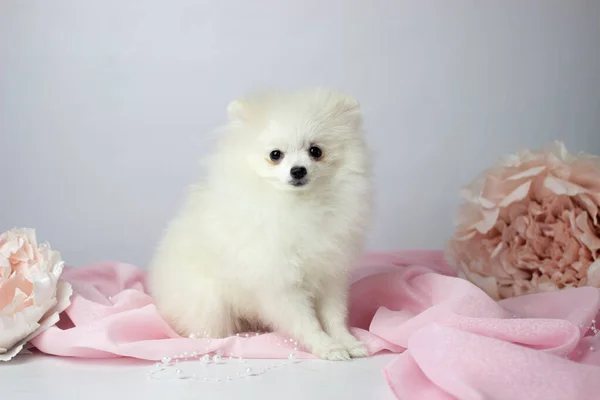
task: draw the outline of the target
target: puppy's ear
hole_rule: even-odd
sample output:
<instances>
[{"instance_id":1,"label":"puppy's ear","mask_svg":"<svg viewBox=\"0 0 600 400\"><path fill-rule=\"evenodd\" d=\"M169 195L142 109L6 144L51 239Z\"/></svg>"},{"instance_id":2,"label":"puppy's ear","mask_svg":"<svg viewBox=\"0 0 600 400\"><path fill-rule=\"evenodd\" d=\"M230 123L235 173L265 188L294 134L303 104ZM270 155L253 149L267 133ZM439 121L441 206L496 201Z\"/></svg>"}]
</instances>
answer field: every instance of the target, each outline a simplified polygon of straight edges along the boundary
<instances>
[{"instance_id":1,"label":"puppy's ear","mask_svg":"<svg viewBox=\"0 0 600 400\"><path fill-rule=\"evenodd\" d=\"M232 101L227 108L228 117L230 121L239 121L241 122L247 119L248 113L248 103L242 99Z\"/></svg>"},{"instance_id":2,"label":"puppy's ear","mask_svg":"<svg viewBox=\"0 0 600 400\"><path fill-rule=\"evenodd\" d=\"M362 116L361 107L359 101L353 97L343 94L338 94L335 98L332 105L332 112L335 118L355 127L359 127L362 123Z\"/></svg>"},{"instance_id":3,"label":"puppy's ear","mask_svg":"<svg viewBox=\"0 0 600 400\"><path fill-rule=\"evenodd\" d=\"M360 104L358 100L351 96L340 94L337 98L336 105L340 113L343 114L360 113L361 109Z\"/></svg>"}]
</instances>

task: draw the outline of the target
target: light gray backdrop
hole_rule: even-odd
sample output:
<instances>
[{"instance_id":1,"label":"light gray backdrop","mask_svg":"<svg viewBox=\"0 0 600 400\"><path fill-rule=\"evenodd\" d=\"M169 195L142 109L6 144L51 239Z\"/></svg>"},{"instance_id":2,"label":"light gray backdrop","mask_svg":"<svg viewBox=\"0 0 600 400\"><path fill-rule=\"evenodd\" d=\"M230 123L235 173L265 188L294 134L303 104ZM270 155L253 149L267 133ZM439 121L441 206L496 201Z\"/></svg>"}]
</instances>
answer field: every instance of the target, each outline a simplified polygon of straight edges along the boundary
<instances>
[{"instance_id":1,"label":"light gray backdrop","mask_svg":"<svg viewBox=\"0 0 600 400\"><path fill-rule=\"evenodd\" d=\"M36 227L39 237L61 250L67 263L75 265L112 258L145 266L165 224L179 203L185 186L203 174L198 161L212 147L206 133L225 121L225 107L229 101L254 89L275 86L295 88L323 84L349 92L361 99L376 161L378 219L369 240L369 249L441 248L452 229L452 216L458 203L458 189L499 156L523 146L538 147L562 138L572 151L600 152L600 0L427 1L379 0L169 0L51 0L0 0L0 231L16 225Z\"/></svg>"}]
</instances>

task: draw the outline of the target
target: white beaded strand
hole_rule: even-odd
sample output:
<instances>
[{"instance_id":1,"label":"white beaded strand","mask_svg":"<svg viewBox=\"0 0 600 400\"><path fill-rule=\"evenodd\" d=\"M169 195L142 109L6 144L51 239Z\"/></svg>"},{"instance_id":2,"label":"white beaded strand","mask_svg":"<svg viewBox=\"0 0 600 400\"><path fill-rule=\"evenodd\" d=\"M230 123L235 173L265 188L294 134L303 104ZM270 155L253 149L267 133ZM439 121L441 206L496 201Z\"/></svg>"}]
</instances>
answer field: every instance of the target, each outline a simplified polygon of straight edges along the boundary
<instances>
[{"instance_id":1,"label":"white beaded strand","mask_svg":"<svg viewBox=\"0 0 600 400\"><path fill-rule=\"evenodd\" d=\"M261 375L271 370L287 366L300 361L296 361L297 341L290 339L286 339L284 343L289 343L294 345L293 351L288 356L288 360L267 365L261 368L245 367L242 372L237 372L233 375L229 374L224 377L199 377L195 374L186 373L179 362L200 361L202 367L222 365L245 364L248 362L241 357L235 358L233 354L229 354L229 357L220 350L211 354L207 351L210 344L210 339L204 352L193 351L162 357L161 362L155 364L154 369L147 374L150 379L158 380L161 379L179 379L194 380L206 382L218 382L227 381ZM188 338L195 339L200 338L201 335L191 333ZM252 335L246 333L242 337L247 338ZM254 336L261 335L257 331ZM282 343L277 343L280 347ZM203 336L206 337L206 331Z\"/></svg>"},{"instance_id":2,"label":"white beaded strand","mask_svg":"<svg viewBox=\"0 0 600 400\"><path fill-rule=\"evenodd\" d=\"M594 334L595 335L596 335L600 334L600 328L599 330L596 326L596 320L594 319L590 322L592 322L591 329Z\"/></svg>"}]
</instances>

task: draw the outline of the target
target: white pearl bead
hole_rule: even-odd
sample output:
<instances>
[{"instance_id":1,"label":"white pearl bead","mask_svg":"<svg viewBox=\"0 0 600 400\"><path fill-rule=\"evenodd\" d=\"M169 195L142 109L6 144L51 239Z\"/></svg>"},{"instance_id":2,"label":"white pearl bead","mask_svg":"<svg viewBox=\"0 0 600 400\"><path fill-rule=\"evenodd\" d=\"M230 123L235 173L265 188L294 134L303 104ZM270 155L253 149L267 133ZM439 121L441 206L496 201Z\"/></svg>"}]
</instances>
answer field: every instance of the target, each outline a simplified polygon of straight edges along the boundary
<instances>
[{"instance_id":1,"label":"white pearl bead","mask_svg":"<svg viewBox=\"0 0 600 400\"><path fill-rule=\"evenodd\" d=\"M171 361L171 357L166 356L161 359L163 360L161 360L163 364L167 364Z\"/></svg>"},{"instance_id":2,"label":"white pearl bead","mask_svg":"<svg viewBox=\"0 0 600 400\"><path fill-rule=\"evenodd\" d=\"M213 361L217 363L221 361L221 356L217 354L213 356Z\"/></svg>"},{"instance_id":3,"label":"white pearl bead","mask_svg":"<svg viewBox=\"0 0 600 400\"><path fill-rule=\"evenodd\" d=\"M210 361L210 356L207 354L206 354L201 357L201 362L205 363L209 363Z\"/></svg>"},{"instance_id":4,"label":"white pearl bead","mask_svg":"<svg viewBox=\"0 0 600 400\"><path fill-rule=\"evenodd\" d=\"M288 358L290 361L294 361L296 358L295 354L294 353L290 353L288 357Z\"/></svg>"},{"instance_id":5,"label":"white pearl bead","mask_svg":"<svg viewBox=\"0 0 600 400\"><path fill-rule=\"evenodd\" d=\"M194 333L190 333L189 336L190 339L196 339L197 337L198 336Z\"/></svg>"},{"instance_id":6,"label":"white pearl bead","mask_svg":"<svg viewBox=\"0 0 600 400\"><path fill-rule=\"evenodd\" d=\"M252 373L252 369L253 368L250 367L246 368L246 372L247 374L251 374Z\"/></svg>"}]
</instances>

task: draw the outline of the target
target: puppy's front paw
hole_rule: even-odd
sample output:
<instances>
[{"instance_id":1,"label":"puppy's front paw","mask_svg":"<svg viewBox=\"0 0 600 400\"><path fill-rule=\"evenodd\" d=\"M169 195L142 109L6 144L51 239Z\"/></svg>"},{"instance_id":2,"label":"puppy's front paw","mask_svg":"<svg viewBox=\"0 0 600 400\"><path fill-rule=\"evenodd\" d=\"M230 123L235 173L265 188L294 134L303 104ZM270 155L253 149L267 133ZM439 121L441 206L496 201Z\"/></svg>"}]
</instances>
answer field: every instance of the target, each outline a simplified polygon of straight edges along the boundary
<instances>
[{"instance_id":1,"label":"puppy's front paw","mask_svg":"<svg viewBox=\"0 0 600 400\"><path fill-rule=\"evenodd\" d=\"M340 340L352 358L358 358L367 357L369 354L368 350L364 344L348 332Z\"/></svg>"},{"instance_id":2,"label":"puppy's front paw","mask_svg":"<svg viewBox=\"0 0 600 400\"><path fill-rule=\"evenodd\" d=\"M325 360L336 361L344 361L352 359L348 350L343 346L335 343L330 345L321 347L313 351L315 355Z\"/></svg>"},{"instance_id":3,"label":"puppy's front paw","mask_svg":"<svg viewBox=\"0 0 600 400\"><path fill-rule=\"evenodd\" d=\"M346 348L348 352L352 358L358 358L367 357L369 354L368 350L362 342L358 341L356 343L351 345Z\"/></svg>"}]
</instances>

